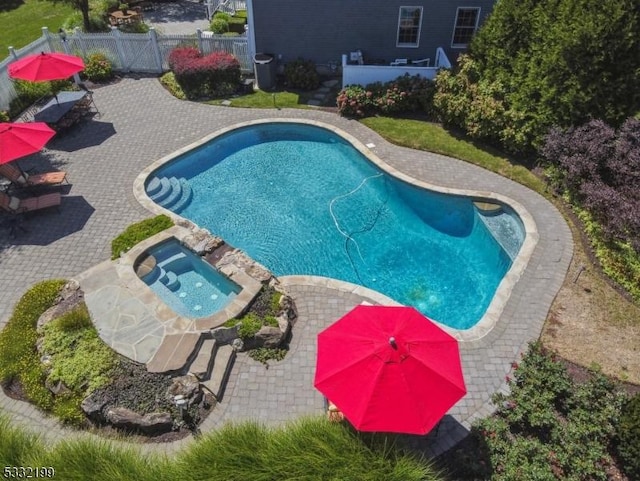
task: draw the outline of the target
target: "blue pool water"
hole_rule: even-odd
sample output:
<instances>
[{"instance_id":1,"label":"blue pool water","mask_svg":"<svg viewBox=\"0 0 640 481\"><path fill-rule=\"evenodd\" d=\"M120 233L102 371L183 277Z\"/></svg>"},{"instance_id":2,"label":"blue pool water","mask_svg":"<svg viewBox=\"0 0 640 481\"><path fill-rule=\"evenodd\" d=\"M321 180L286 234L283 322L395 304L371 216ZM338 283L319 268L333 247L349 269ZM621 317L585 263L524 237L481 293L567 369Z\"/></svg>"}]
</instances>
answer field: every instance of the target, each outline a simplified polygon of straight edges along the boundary
<instances>
[{"instance_id":1,"label":"blue pool water","mask_svg":"<svg viewBox=\"0 0 640 481\"><path fill-rule=\"evenodd\" d=\"M156 267L141 279L173 310L180 315L191 318L200 318L209 316L225 307L241 290L239 286L220 273L209 264L191 251L183 246L177 240L173 239L148 249L147 253L156 259Z\"/></svg>"},{"instance_id":2,"label":"blue pool water","mask_svg":"<svg viewBox=\"0 0 640 481\"><path fill-rule=\"evenodd\" d=\"M177 212L241 249L279 275L319 275L356 283L378 291L404 304L412 305L433 319L457 329L469 329L483 316L523 239L522 229L515 215L503 216L515 229L518 239L503 239L502 245L491 233L495 230L478 211L470 198L437 193L418 188L383 173L345 140L328 130L304 124L274 123L253 126L232 131L178 158L153 173L156 178L184 178L190 187L190 202L181 204ZM146 185L159 181L151 178ZM503 245L510 245L508 254Z\"/></svg>"}]
</instances>

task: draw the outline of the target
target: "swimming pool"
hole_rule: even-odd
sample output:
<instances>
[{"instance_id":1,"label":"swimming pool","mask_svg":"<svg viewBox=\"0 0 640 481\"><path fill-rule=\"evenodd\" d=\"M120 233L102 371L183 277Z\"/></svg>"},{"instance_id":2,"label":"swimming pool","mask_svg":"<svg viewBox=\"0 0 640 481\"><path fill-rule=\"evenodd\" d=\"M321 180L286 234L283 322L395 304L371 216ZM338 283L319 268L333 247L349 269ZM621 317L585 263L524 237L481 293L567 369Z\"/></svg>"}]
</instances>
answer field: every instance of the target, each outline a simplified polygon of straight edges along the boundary
<instances>
[{"instance_id":1,"label":"swimming pool","mask_svg":"<svg viewBox=\"0 0 640 481\"><path fill-rule=\"evenodd\" d=\"M144 260L150 267L150 272L140 278L176 313L189 318L200 318L207 317L221 310L233 300L242 288L219 272L209 264L183 245L176 239L170 239L148 249L143 256Z\"/></svg>"},{"instance_id":2,"label":"swimming pool","mask_svg":"<svg viewBox=\"0 0 640 481\"><path fill-rule=\"evenodd\" d=\"M331 131L311 125L279 122L262 124L233 130L179 156L155 171L147 181L147 188L165 178L185 179L191 191L189 201L181 203L174 211L239 247L280 276L294 274L325 276L359 284L380 292L402 303L414 306L433 319L456 329L467 329L475 325L485 312L523 242L524 232L519 218L506 206L490 214L476 208L473 198L425 190L386 174L344 139Z\"/></svg>"}]
</instances>

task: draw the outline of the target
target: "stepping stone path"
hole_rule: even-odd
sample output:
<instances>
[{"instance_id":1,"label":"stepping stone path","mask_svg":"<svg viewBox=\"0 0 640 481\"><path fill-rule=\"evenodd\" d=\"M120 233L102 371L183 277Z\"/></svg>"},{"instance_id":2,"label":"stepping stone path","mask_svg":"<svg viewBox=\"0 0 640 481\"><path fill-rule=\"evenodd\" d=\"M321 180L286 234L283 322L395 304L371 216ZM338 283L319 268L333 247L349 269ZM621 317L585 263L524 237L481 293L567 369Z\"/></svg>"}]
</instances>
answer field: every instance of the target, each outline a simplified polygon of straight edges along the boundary
<instances>
[{"instance_id":1,"label":"stepping stone path","mask_svg":"<svg viewBox=\"0 0 640 481\"><path fill-rule=\"evenodd\" d=\"M333 88L337 86L339 82L335 79L325 81L321 84L322 86L316 90L311 99L307 103L307 105L317 107L325 105L328 97L331 93Z\"/></svg>"}]
</instances>

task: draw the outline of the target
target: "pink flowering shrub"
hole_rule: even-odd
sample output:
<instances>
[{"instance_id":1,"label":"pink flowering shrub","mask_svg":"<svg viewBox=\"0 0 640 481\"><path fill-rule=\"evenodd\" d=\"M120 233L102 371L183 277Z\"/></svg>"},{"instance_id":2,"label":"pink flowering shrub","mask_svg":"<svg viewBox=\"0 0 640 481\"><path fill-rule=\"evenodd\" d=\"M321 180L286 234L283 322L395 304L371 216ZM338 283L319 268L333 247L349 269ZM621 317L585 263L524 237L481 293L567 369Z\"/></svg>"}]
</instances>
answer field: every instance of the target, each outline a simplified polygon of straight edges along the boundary
<instances>
[{"instance_id":1,"label":"pink flowering shrub","mask_svg":"<svg viewBox=\"0 0 640 481\"><path fill-rule=\"evenodd\" d=\"M418 111L431 115L434 84L429 80L419 76L411 76L407 74L391 82L370 84L365 87L355 86L348 86L339 93L337 100L338 111L341 115L349 117L361 117L378 114L394 114Z\"/></svg>"},{"instance_id":2,"label":"pink flowering shrub","mask_svg":"<svg viewBox=\"0 0 640 481\"><path fill-rule=\"evenodd\" d=\"M170 52L168 61L177 81L189 99L193 99L205 97L219 97L229 95L235 91L240 81L240 64L236 58L225 52L214 52L204 56L194 47L178 47Z\"/></svg>"},{"instance_id":3,"label":"pink flowering shrub","mask_svg":"<svg viewBox=\"0 0 640 481\"><path fill-rule=\"evenodd\" d=\"M349 117L363 117L369 115L371 115L374 109L373 93L358 85L351 85L341 90L337 98L337 104L339 113L344 116Z\"/></svg>"}]
</instances>

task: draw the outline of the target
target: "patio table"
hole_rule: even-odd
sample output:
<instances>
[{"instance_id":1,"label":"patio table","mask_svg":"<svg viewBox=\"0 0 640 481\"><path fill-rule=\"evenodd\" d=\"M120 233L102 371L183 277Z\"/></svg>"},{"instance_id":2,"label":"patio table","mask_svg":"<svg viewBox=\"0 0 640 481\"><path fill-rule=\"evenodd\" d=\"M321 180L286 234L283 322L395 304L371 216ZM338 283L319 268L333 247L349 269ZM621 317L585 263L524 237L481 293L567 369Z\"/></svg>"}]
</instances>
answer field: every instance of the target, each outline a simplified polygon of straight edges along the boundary
<instances>
[{"instance_id":1,"label":"patio table","mask_svg":"<svg viewBox=\"0 0 640 481\"><path fill-rule=\"evenodd\" d=\"M124 12L120 10L115 10L109 14L110 20L112 24L119 25L131 23L136 23L142 21L142 15L138 11L132 10L128 10Z\"/></svg>"},{"instance_id":2,"label":"patio table","mask_svg":"<svg viewBox=\"0 0 640 481\"><path fill-rule=\"evenodd\" d=\"M42 106L34 116L34 121L45 122L48 124L56 124L69 112L89 94L84 91L62 91L57 94L57 100L56 97L51 99L43 106Z\"/></svg>"}]
</instances>

